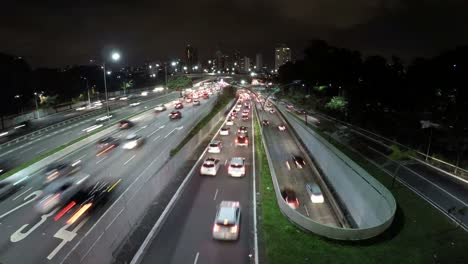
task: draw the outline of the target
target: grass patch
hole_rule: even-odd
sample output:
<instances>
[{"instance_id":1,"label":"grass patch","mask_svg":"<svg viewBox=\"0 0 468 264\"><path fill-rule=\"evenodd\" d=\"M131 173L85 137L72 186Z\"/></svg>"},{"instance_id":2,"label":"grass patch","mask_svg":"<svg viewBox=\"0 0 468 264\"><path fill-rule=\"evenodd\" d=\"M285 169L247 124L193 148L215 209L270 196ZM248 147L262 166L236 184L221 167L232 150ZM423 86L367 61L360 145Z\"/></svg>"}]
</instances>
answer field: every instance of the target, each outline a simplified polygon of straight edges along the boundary
<instances>
[{"instance_id":1,"label":"grass patch","mask_svg":"<svg viewBox=\"0 0 468 264\"><path fill-rule=\"evenodd\" d=\"M224 89L222 94L220 94L217 101L213 107L212 111L207 114L204 118L200 120L184 139L173 149L169 152L171 157L177 154L187 142L201 130L219 111L223 110L226 106L235 96L235 91L233 87L229 87Z\"/></svg>"},{"instance_id":2,"label":"grass patch","mask_svg":"<svg viewBox=\"0 0 468 264\"><path fill-rule=\"evenodd\" d=\"M261 167L260 178L261 183L260 228L266 247L267 261L261 261L272 264L297 263L393 263L468 263L468 251L466 247L468 243L468 234L451 222L443 215L407 188L402 186L391 190L398 204L397 211L393 225L380 236L369 240L356 242L346 242L330 240L301 230L287 220L279 210L264 149L261 144L257 144L256 153ZM356 153L337 142L330 140L332 144L366 170L390 190L392 180L390 176ZM255 124L257 142L261 142L259 134L259 124Z\"/></svg>"}]
</instances>

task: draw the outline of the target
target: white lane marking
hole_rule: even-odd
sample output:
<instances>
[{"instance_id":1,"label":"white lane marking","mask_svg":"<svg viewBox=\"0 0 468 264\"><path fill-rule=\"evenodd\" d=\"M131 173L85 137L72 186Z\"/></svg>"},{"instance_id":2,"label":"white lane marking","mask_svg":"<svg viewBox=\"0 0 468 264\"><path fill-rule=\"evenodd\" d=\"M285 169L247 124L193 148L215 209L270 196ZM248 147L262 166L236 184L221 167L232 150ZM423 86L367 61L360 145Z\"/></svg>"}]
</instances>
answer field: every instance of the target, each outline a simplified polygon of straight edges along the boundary
<instances>
[{"instance_id":1,"label":"white lane marking","mask_svg":"<svg viewBox=\"0 0 468 264\"><path fill-rule=\"evenodd\" d=\"M21 154L28 151L32 149L32 147L28 147L30 148L27 148L19 152L19 154Z\"/></svg>"},{"instance_id":2,"label":"white lane marking","mask_svg":"<svg viewBox=\"0 0 468 264\"><path fill-rule=\"evenodd\" d=\"M38 222L28 230L25 233L21 232L29 226L29 224L26 224L24 225L16 231L10 236L10 241L14 243L18 242L22 240L28 236L41 225L47 220L47 218L56 213L56 210L57 212L59 208L56 208L56 209L47 214L42 215L40 221Z\"/></svg>"},{"instance_id":3,"label":"white lane marking","mask_svg":"<svg viewBox=\"0 0 468 264\"><path fill-rule=\"evenodd\" d=\"M160 136L158 136L152 140L154 142L160 138Z\"/></svg>"},{"instance_id":4,"label":"white lane marking","mask_svg":"<svg viewBox=\"0 0 468 264\"><path fill-rule=\"evenodd\" d=\"M27 192L33 188L31 187L29 188L22 193L17 196L14 198L13 197L13 201L17 199L23 195Z\"/></svg>"},{"instance_id":5,"label":"white lane marking","mask_svg":"<svg viewBox=\"0 0 468 264\"><path fill-rule=\"evenodd\" d=\"M94 242L84 255L81 257L80 262L81 263L84 259L85 258L86 258L89 253L94 247L99 240L101 239L104 234L104 232L102 232L99 236Z\"/></svg>"},{"instance_id":6,"label":"white lane marking","mask_svg":"<svg viewBox=\"0 0 468 264\"><path fill-rule=\"evenodd\" d=\"M213 199L213 200L217 200L216 199L218 193L218 190L217 188Z\"/></svg>"},{"instance_id":7,"label":"white lane marking","mask_svg":"<svg viewBox=\"0 0 468 264\"><path fill-rule=\"evenodd\" d=\"M45 149L42 149L36 152L36 154L42 153L43 152L47 150L47 148L43 148Z\"/></svg>"},{"instance_id":8,"label":"white lane marking","mask_svg":"<svg viewBox=\"0 0 468 264\"><path fill-rule=\"evenodd\" d=\"M173 133L176 129L174 128L172 131L167 134L164 138L166 138Z\"/></svg>"},{"instance_id":9,"label":"white lane marking","mask_svg":"<svg viewBox=\"0 0 468 264\"><path fill-rule=\"evenodd\" d=\"M304 208L308 217L310 217L308 210L305 204L304 207Z\"/></svg>"},{"instance_id":10,"label":"white lane marking","mask_svg":"<svg viewBox=\"0 0 468 264\"><path fill-rule=\"evenodd\" d=\"M107 158L105 157L103 157L103 158L96 162L96 165L100 163L101 162Z\"/></svg>"},{"instance_id":11,"label":"white lane marking","mask_svg":"<svg viewBox=\"0 0 468 264\"><path fill-rule=\"evenodd\" d=\"M37 199L42 193L42 191L40 190L38 190L34 192L25 197L24 200L25 202L22 204L1 215L0 214L0 219L1 219L6 216L13 212L30 203ZM28 199L31 197L33 197L32 199Z\"/></svg>"},{"instance_id":12,"label":"white lane marking","mask_svg":"<svg viewBox=\"0 0 468 264\"><path fill-rule=\"evenodd\" d=\"M226 166L228 161L226 158L224 165Z\"/></svg>"},{"instance_id":13,"label":"white lane marking","mask_svg":"<svg viewBox=\"0 0 468 264\"><path fill-rule=\"evenodd\" d=\"M161 126L150 134L147 136L150 137L161 129L165 127L165 125L164 125L162 126Z\"/></svg>"},{"instance_id":14,"label":"white lane marking","mask_svg":"<svg viewBox=\"0 0 468 264\"><path fill-rule=\"evenodd\" d=\"M254 119L252 116L251 125L253 137L252 142L252 153L253 165L252 167L253 171L253 175L252 179L253 183L253 197L252 201L253 205L253 219L254 225L253 223L254 233L254 253L255 257L254 258L255 264L259 263L258 243L257 226L257 222L256 201L256 170L255 143L255 134L253 118ZM258 119L258 114L256 111L257 117ZM263 150L266 151L266 149Z\"/></svg>"},{"instance_id":15,"label":"white lane marking","mask_svg":"<svg viewBox=\"0 0 468 264\"><path fill-rule=\"evenodd\" d=\"M60 249L64 247L66 243L70 242L72 240L76 237L77 233L78 230L87 222L88 218L84 218L72 231L65 230L71 225L68 224L64 226L55 233L54 236L56 238L63 239L60 243L47 257L48 260L52 260L56 254L60 251Z\"/></svg>"},{"instance_id":16,"label":"white lane marking","mask_svg":"<svg viewBox=\"0 0 468 264\"><path fill-rule=\"evenodd\" d=\"M135 154L123 164L124 166L130 162L134 157L135 159L136 154Z\"/></svg>"},{"instance_id":17,"label":"white lane marking","mask_svg":"<svg viewBox=\"0 0 468 264\"><path fill-rule=\"evenodd\" d=\"M197 264L199 256L199 252L197 252L193 263L196 264Z\"/></svg>"},{"instance_id":18,"label":"white lane marking","mask_svg":"<svg viewBox=\"0 0 468 264\"><path fill-rule=\"evenodd\" d=\"M120 210L120 211L113 219L106 227L105 229L107 232L107 230L115 221L120 215L123 211L124 211L125 207Z\"/></svg>"}]
</instances>

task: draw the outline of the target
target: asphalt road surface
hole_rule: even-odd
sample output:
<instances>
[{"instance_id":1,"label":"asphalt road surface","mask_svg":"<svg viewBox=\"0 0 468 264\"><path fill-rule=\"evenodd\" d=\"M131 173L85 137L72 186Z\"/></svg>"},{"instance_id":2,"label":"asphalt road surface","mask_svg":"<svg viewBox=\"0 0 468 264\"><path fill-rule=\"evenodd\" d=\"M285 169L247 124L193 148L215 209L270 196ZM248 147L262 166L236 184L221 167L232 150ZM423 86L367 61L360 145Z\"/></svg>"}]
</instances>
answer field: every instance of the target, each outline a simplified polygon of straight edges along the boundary
<instances>
[{"instance_id":1,"label":"asphalt road surface","mask_svg":"<svg viewBox=\"0 0 468 264\"><path fill-rule=\"evenodd\" d=\"M3 173L32 159L53 149L85 135L88 133L85 129L89 128L97 124L96 119L107 114L103 113L102 114L85 119L69 124L66 126L54 128L45 133L28 139L29 140L14 143L9 146L2 146L0 154L0 163L5 164L9 167L2 172ZM120 119L142 111L146 109L151 109L156 105L162 103L166 103L179 97L179 93L175 92L145 101L142 101L140 105L133 107L127 106L111 111L112 118L111 121ZM108 122L104 122L102 124L104 125Z\"/></svg>"},{"instance_id":2,"label":"asphalt road surface","mask_svg":"<svg viewBox=\"0 0 468 264\"><path fill-rule=\"evenodd\" d=\"M96 156L98 150L95 144L91 144L63 158L63 160L71 162L81 160L81 173L90 174L93 180L105 178L115 181L122 180L113 191L108 202L71 226L65 223L75 211L72 210L63 217L57 221L53 219L57 212L41 215L35 212L34 205L38 196L41 192L41 173L31 176L32 180L20 190L6 199L0 202L0 260L1 264L32 263L70 263L71 259L67 259L77 242L84 236L88 236L88 232L105 232L105 230L96 230L91 227L99 221L110 221L106 227L111 226L116 218L120 216L122 212L107 220L109 217L101 217L133 183L144 184L137 180L140 174L156 172L163 164L171 149L175 147L198 121L210 111L216 97L212 96L209 100L202 100L201 106L193 106L186 104L182 110L183 118L176 121L170 121L167 114L173 109L172 105L164 112L156 114L152 111L140 115L133 118L137 125L132 129L119 131L113 136L122 138L132 132L145 137L146 141L141 148L133 150L125 150L120 146L100 156ZM90 251L97 239L94 243L89 244ZM138 195L137 191L130 195Z\"/></svg>"},{"instance_id":3,"label":"asphalt road surface","mask_svg":"<svg viewBox=\"0 0 468 264\"><path fill-rule=\"evenodd\" d=\"M254 248L253 237L253 222L252 193L254 172L252 152L254 148L252 143L248 147L238 147L234 146L235 135L239 126L243 125L248 127L249 138L251 143L253 139L252 120L244 121L237 119L231 128L230 135L226 136L216 135L216 139L222 141L224 146L220 154L205 153L202 161L207 157L213 157L219 159L222 164L215 177L198 175L201 164L196 164L197 168L164 224L150 246L141 263L147 264L152 263L170 264L189 263L220 263L224 264L237 263L253 263ZM241 215L240 236L238 241L227 242L214 240L211 235L217 207L222 200L239 201L241 206ZM239 178L233 178L227 172L228 165L232 157L244 157L246 161L246 176Z\"/></svg>"},{"instance_id":4,"label":"asphalt road surface","mask_svg":"<svg viewBox=\"0 0 468 264\"><path fill-rule=\"evenodd\" d=\"M259 111L259 117L270 121L270 126L262 126L265 137L268 150L272 159L280 188L289 188L295 191L299 202L299 206L296 210L302 214L320 223L333 226L339 225L334 212L329 203L328 197L325 197L325 202L321 204L312 202L306 191L306 183L317 183L317 179L318 175L311 169L311 164L307 164L301 169L296 167L292 159L292 155L297 155L303 157L307 154L302 152L294 140L290 131L290 127L280 119L277 112L272 114L267 111ZM286 131L280 131L277 126L281 124L286 125ZM258 105L258 110L262 107Z\"/></svg>"}]
</instances>

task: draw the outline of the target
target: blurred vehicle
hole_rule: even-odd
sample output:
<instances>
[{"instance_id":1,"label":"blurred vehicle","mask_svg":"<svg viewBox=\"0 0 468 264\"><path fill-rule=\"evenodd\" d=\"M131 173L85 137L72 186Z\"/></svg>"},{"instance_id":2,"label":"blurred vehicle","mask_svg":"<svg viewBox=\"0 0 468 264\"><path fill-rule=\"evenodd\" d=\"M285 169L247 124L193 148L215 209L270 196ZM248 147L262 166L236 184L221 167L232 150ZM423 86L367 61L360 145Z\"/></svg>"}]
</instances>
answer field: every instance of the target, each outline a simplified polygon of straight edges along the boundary
<instances>
[{"instance_id":1,"label":"blurred vehicle","mask_svg":"<svg viewBox=\"0 0 468 264\"><path fill-rule=\"evenodd\" d=\"M147 91L143 91L142 93L141 91L141 96L148 96L149 92Z\"/></svg>"},{"instance_id":2,"label":"blurred vehicle","mask_svg":"<svg viewBox=\"0 0 468 264\"><path fill-rule=\"evenodd\" d=\"M228 169L228 174L232 176L233 177L240 177L245 176L245 158L239 157L232 157Z\"/></svg>"},{"instance_id":3,"label":"blurred vehicle","mask_svg":"<svg viewBox=\"0 0 468 264\"><path fill-rule=\"evenodd\" d=\"M229 125L230 126L234 125L234 121L232 119L228 119L226 123L226 125Z\"/></svg>"},{"instance_id":4,"label":"blurred vehicle","mask_svg":"<svg viewBox=\"0 0 468 264\"><path fill-rule=\"evenodd\" d=\"M128 120L124 120L120 121L118 125L120 129L128 129L134 126L134 123Z\"/></svg>"},{"instance_id":5,"label":"blurred vehicle","mask_svg":"<svg viewBox=\"0 0 468 264\"><path fill-rule=\"evenodd\" d=\"M123 149L127 149L128 150L137 148L144 144L144 138L135 134L132 134L127 136L124 144L123 145Z\"/></svg>"},{"instance_id":6,"label":"blurred vehicle","mask_svg":"<svg viewBox=\"0 0 468 264\"><path fill-rule=\"evenodd\" d=\"M208 149L208 153L221 153L221 150L223 146L221 141L216 141L218 140L214 141L213 141L209 144Z\"/></svg>"},{"instance_id":7,"label":"blurred vehicle","mask_svg":"<svg viewBox=\"0 0 468 264\"><path fill-rule=\"evenodd\" d=\"M286 189L281 192L282 196L285 200L285 201L291 208L296 209L299 207L299 201L295 193L292 189Z\"/></svg>"},{"instance_id":8,"label":"blurred vehicle","mask_svg":"<svg viewBox=\"0 0 468 264\"><path fill-rule=\"evenodd\" d=\"M104 122L110 120L112 117L112 115L107 115L96 119L96 122L101 123L99 122Z\"/></svg>"},{"instance_id":9,"label":"blurred vehicle","mask_svg":"<svg viewBox=\"0 0 468 264\"><path fill-rule=\"evenodd\" d=\"M279 126L278 124L278 129L281 131L285 131L286 130L286 126L284 124L280 124Z\"/></svg>"},{"instance_id":10,"label":"blurred vehicle","mask_svg":"<svg viewBox=\"0 0 468 264\"><path fill-rule=\"evenodd\" d=\"M191 103L192 102L192 98L188 97L186 98L185 99L186 104L187 103Z\"/></svg>"},{"instance_id":11,"label":"blurred vehicle","mask_svg":"<svg viewBox=\"0 0 468 264\"><path fill-rule=\"evenodd\" d=\"M169 119L172 120L181 119L182 117L182 113L179 111L172 111L169 115Z\"/></svg>"},{"instance_id":12,"label":"blurred vehicle","mask_svg":"<svg viewBox=\"0 0 468 264\"><path fill-rule=\"evenodd\" d=\"M49 184L55 180L59 178L68 176L73 174L77 172L80 168L79 163L80 165L80 161L79 161L72 164L62 163L54 163L47 166L44 170L44 176L43 185L45 185Z\"/></svg>"},{"instance_id":13,"label":"blurred vehicle","mask_svg":"<svg viewBox=\"0 0 468 264\"><path fill-rule=\"evenodd\" d=\"M223 127L222 129L221 127L220 134L221 135L225 136L229 135L230 128L228 127Z\"/></svg>"},{"instance_id":14,"label":"blurred vehicle","mask_svg":"<svg viewBox=\"0 0 468 264\"><path fill-rule=\"evenodd\" d=\"M126 100L130 99L126 96L122 96L124 97L120 97L119 100L123 101Z\"/></svg>"},{"instance_id":15,"label":"blurred vehicle","mask_svg":"<svg viewBox=\"0 0 468 264\"><path fill-rule=\"evenodd\" d=\"M243 146L247 147L248 145L248 141L249 143L248 137L245 135L240 135L242 136L237 136L235 140L235 144L236 148L238 146Z\"/></svg>"},{"instance_id":16,"label":"blurred vehicle","mask_svg":"<svg viewBox=\"0 0 468 264\"><path fill-rule=\"evenodd\" d=\"M199 106L201 104L199 100L193 100L193 105L195 106Z\"/></svg>"},{"instance_id":17,"label":"blurred vehicle","mask_svg":"<svg viewBox=\"0 0 468 264\"><path fill-rule=\"evenodd\" d=\"M273 114L277 112L273 109L271 109L269 110L270 114Z\"/></svg>"},{"instance_id":18,"label":"blurred vehicle","mask_svg":"<svg viewBox=\"0 0 468 264\"><path fill-rule=\"evenodd\" d=\"M180 103L176 103L175 105L175 109L183 109L183 104L179 102Z\"/></svg>"},{"instance_id":19,"label":"blurred vehicle","mask_svg":"<svg viewBox=\"0 0 468 264\"><path fill-rule=\"evenodd\" d=\"M268 120L264 119L263 121L262 119L262 125L265 126L269 126L269 124L270 124Z\"/></svg>"},{"instance_id":20,"label":"blurred vehicle","mask_svg":"<svg viewBox=\"0 0 468 264\"><path fill-rule=\"evenodd\" d=\"M39 198L39 202L35 206L35 210L42 214L47 213L58 207L60 207L69 202L71 198L84 188L89 178L89 174L81 174L74 177L62 177L52 182L44 188L42 193Z\"/></svg>"},{"instance_id":21,"label":"blurred vehicle","mask_svg":"<svg viewBox=\"0 0 468 264\"><path fill-rule=\"evenodd\" d=\"M209 95L206 91L204 94L203 92L203 97L201 98L205 99L209 99Z\"/></svg>"},{"instance_id":22,"label":"blurred vehicle","mask_svg":"<svg viewBox=\"0 0 468 264\"><path fill-rule=\"evenodd\" d=\"M304 159L300 156L296 155L292 155L292 159L293 163L297 166L295 167L301 169L306 165Z\"/></svg>"},{"instance_id":23,"label":"blurred vehicle","mask_svg":"<svg viewBox=\"0 0 468 264\"><path fill-rule=\"evenodd\" d=\"M249 109L245 109L241 112L249 114L250 110Z\"/></svg>"},{"instance_id":24,"label":"blurred vehicle","mask_svg":"<svg viewBox=\"0 0 468 264\"><path fill-rule=\"evenodd\" d=\"M219 240L236 240L239 238L240 228L241 210L240 205L238 201L221 201L220 205L218 206L214 222L212 234L213 238Z\"/></svg>"},{"instance_id":25,"label":"blurred vehicle","mask_svg":"<svg viewBox=\"0 0 468 264\"><path fill-rule=\"evenodd\" d=\"M107 137L100 139L97 143L98 148L102 149L97 153L96 157L97 156L99 156L111 150L116 148L119 144L119 139L118 139L111 137Z\"/></svg>"},{"instance_id":26,"label":"blurred vehicle","mask_svg":"<svg viewBox=\"0 0 468 264\"><path fill-rule=\"evenodd\" d=\"M78 192L70 199L69 203L65 206L55 215L54 220L57 221L62 217L68 212L75 208L76 208L74 212L71 216L66 222L66 224L70 225L76 222L80 219L85 215L90 213L92 209L94 209L102 205L107 202L112 192L121 181L121 179L116 180L100 179L99 180L91 184L89 182Z\"/></svg>"},{"instance_id":27,"label":"blurred vehicle","mask_svg":"<svg viewBox=\"0 0 468 264\"><path fill-rule=\"evenodd\" d=\"M10 180L7 179L0 181L0 201L4 199L17 192L17 191L24 185L19 182L14 182Z\"/></svg>"},{"instance_id":28,"label":"blurred vehicle","mask_svg":"<svg viewBox=\"0 0 468 264\"><path fill-rule=\"evenodd\" d=\"M140 102L133 102L135 103L130 103L129 105L130 107L134 107L139 105L142 103Z\"/></svg>"},{"instance_id":29,"label":"blurred vehicle","mask_svg":"<svg viewBox=\"0 0 468 264\"><path fill-rule=\"evenodd\" d=\"M324 198L322 192L320 188L317 184L313 183L309 183L307 184L306 185L306 190L310 198L312 203L324 203Z\"/></svg>"},{"instance_id":30,"label":"blurred vehicle","mask_svg":"<svg viewBox=\"0 0 468 264\"><path fill-rule=\"evenodd\" d=\"M217 172L219 169L221 165L219 159L212 158L208 157L210 158L206 158L202 165L200 169L200 175L207 175L216 176Z\"/></svg>"},{"instance_id":31,"label":"blurred vehicle","mask_svg":"<svg viewBox=\"0 0 468 264\"><path fill-rule=\"evenodd\" d=\"M245 121L249 120L249 116L248 115L246 116L243 115L242 118L243 121Z\"/></svg>"},{"instance_id":32,"label":"blurred vehicle","mask_svg":"<svg viewBox=\"0 0 468 264\"><path fill-rule=\"evenodd\" d=\"M158 105L154 108L155 112L161 112L166 111L166 108L164 104L159 104L161 105Z\"/></svg>"},{"instance_id":33,"label":"blurred vehicle","mask_svg":"<svg viewBox=\"0 0 468 264\"><path fill-rule=\"evenodd\" d=\"M240 126L237 131L237 134L240 135L247 136L248 132L248 128L245 126Z\"/></svg>"}]
</instances>

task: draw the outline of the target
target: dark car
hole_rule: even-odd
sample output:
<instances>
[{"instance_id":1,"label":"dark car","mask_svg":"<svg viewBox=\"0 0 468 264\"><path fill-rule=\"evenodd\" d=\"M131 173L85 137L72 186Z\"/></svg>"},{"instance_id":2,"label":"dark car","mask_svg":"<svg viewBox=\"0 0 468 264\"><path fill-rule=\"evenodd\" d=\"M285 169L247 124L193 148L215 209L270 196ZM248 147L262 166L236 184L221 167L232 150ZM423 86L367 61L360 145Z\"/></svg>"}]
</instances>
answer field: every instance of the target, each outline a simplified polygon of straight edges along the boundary
<instances>
[{"instance_id":1,"label":"dark car","mask_svg":"<svg viewBox=\"0 0 468 264\"><path fill-rule=\"evenodd\" d=\"M63 177L65 177L71 175L76 172L80 169L80 168L78 164L80 163L73 164L59 163L55 163L46 167L44 171L44 179L43 183L44 185L49 184L58 178Z\"/></svg>"},{"instance_id":2,"label":"dark car","mask_svg":"<svg viewBox=\"0 0 468 264\"><path fill-rule=\"evenodd\" d=\"M196 99L194 100L193 101L193 105L195 106L199 106L200 105L200 101Z\"/></svg>"},{"instance_id":3,"label":"dark car","mask_svg":"<svg viewBox=\"0 0 468 264\"><path fill-rule=\"evenodd\" d=\"M265 119L263 121L262 119L262 124L263 126L267 126L271 123L267 120Z\"/></svg>"},{"instance_id":4,"label":"dark car","mask_svg":"<svg viewBox=\"0 0 468 264\"><path fill-rule=\"evenodd\" d=\"M237 136L235 140L235 144L236 148L238 146L246 146L247 148L249 140L247 136Z\"/></svg>"},{"instance_id":5,"label":"dark car","mask_svg":"<svg viewBox=\"0 0 468 264\"><path fill-rule=\"evenodd\" d=\"M281 193L285 201L291 208L295 209L299 207L299 201L294 191L290 189L284 189Z\"/></svg>"},{"instance_id":6,"label":"dark car","mask_svg":"<svg viewBox=\"0 0 468 264\"><path fill-rule=\"evenodd\" d=\"M238 135L242 135L247 136L248 132L248 128L245 126L240 126L237 131Z\"/></svg>"},{"instance_id":7,"label":"dark car","mask_svg":"<svg viewBox=\"0 0 468 264\"><path fill-rule=\"evenodd\" d=\"M100 150L97 154L96 156L99 156L111 150L116 148L119 144L120 143L119 139L111 137L107 137L103 138L97 142L97 145Z\"/></svg>"},{"instance_id":8,"label":"dark car","mask_svg":"<svg viewBox=\"0 0 468 264\"><path fill-rule=\"evenodd\" d=\"M172 120L181 119L182 117L182 115L180 111L172 111L169 115L170 120Z\"/></svg>"},{"instance_id":9,"label":"dark car","mask_svg":"<svg viewBox=\"0 0 468 264\"><path fill-rule=\"evenodd\" d=\"M175 105L175 109L182 109L183 108L183 104L182 103L178 103Z\"/></svg>"},{"instance_id":10,"label":"dark car","mask_svg":"<svg viewBox=\"0 0 468 264\"><path fill-rule=\"evenodd\" d=\"M295 164L296 168L302 169L305 165L305 162L303 158L302 157L297 155L293 155L292 158L293 163Z\"/></svg>"},{"instance_id":11,"label":"dark car","mask_svg":"<svg viewBox=\"0 0 468 264\"><path fill-rule=\"evenodd\" d=\"M123 120L119 122L119 125L118 125L120 129L128 129L134 126L134 123L128 120Z\"/></svg>"},{"instance_id":12,"label":"dark car","mask_svg":"<svg viewBox=\"0 0 468 264\"><path fill-rule=\"evenodd\" d=\"M23 185L21 184L16 184L13 182L5 180L1 181L0 182L0 201L8 197L18 191Z\"/></svg>"}]
</instances>

